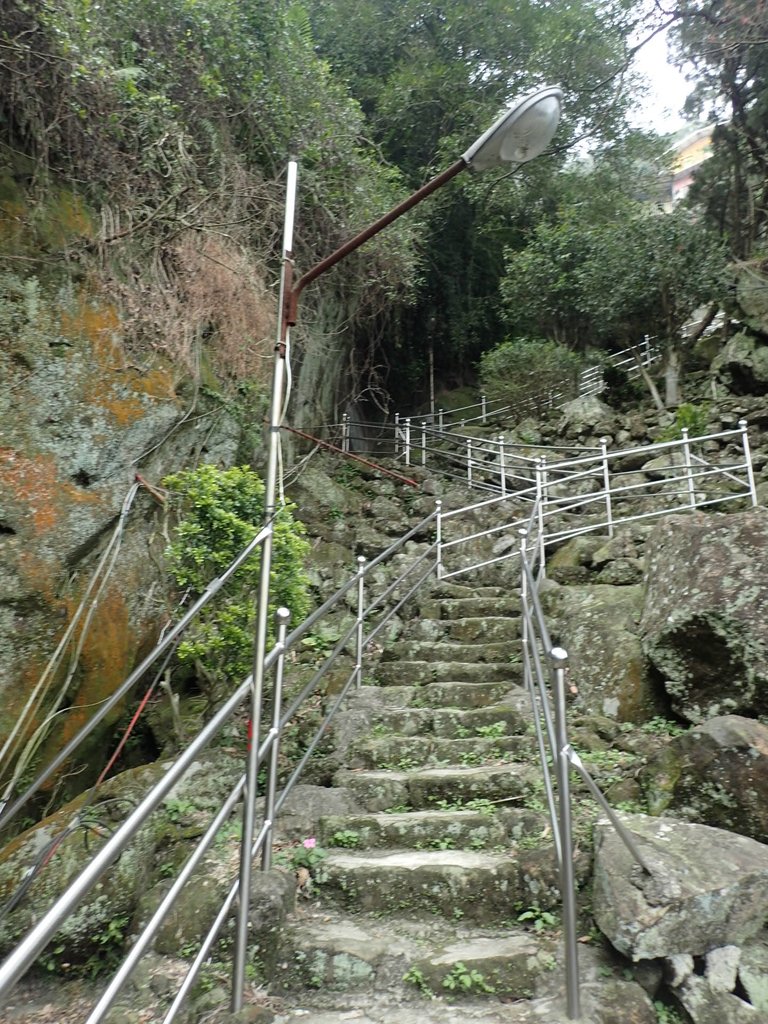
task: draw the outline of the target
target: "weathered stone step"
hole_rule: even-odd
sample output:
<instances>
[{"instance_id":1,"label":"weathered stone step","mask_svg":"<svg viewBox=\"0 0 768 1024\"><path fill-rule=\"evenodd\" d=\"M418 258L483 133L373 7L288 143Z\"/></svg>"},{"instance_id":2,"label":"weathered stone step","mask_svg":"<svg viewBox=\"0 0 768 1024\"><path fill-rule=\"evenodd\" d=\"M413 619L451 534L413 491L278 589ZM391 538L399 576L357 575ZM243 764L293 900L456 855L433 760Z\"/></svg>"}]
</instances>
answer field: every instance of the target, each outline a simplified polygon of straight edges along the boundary
<instances>
[{"instance_id":1,"label":"weathered stone step","mask_svg":"<svg viewBox=\"0 0 768 1024\"><path fill-rule=\"evenodd\" d=\"M527 736L502 735L489 737L473 736L449 737L424 734L413 736L396 735L365 738L352 743L345 756L345 765L350 768L370 768L407 770L420 766L434 766L454 764L477 765L493 761L510 760L528 755L533 749L532 740Z\"/></svg>"},{"instance_id":2,"label":"weathered stone step","mask_svg":"<svg viewBox=\"0 0 768 1024\"><path fill-rule=\"evenodd\" d=\"M383 661L376 666L375 677L378 685L414 686L432 682L455 681L474 682L507 681L511 684L521 681L522 669L521 664L507 661L495 662L481 662L474 659L470 662L414 659L398 661Z\"/></svg>"},{"instance_id":3,"label":"weathered stone step","mask_svg":"<svg viewBox=\"0 0 768 1024\"><path fill-rule=\"evenodd\" d=\"M277 974L275 990L295 993L311 988L331 992L350 992L364 988L395 994L405 1002L452 996L452 984L461 973L476 972L472 995L490 1000L530 997L543 975L550 984L552 972L558 968L559 945L553 935L541 935L518 928L472 928L460 922L382 920L363 913L348 919L327 906L288 923L281 945L281 969Z\"/></svg>"},{"instance_id":4,"label":"weathered stone step","mask_svg":"<svg viewBox=\"0 0 768 1024\"><path fill-rule=\"evenodd\" d=\"M319 841L323 847L341 846L350 849L375 849L388 848L437 849L442 847L460 849L491 850L508 845L508 827L503 817L474 810L445 811L432 810L414 812L360 815L328 816L321 818L318 827Z\"/></svg>"},{"instance_id":5,"label":"weathered stone step","mask_svg":"<svg viewBox=\"0 0 768 1024\"><path fill-rule=\"evenodd\" d=\"M485 599L490 598L503 598L508 597L515 593L514 587L512 590L494 586L482 586L478 585L453 583L449 581L442 581L434 584L429 592L432 598L461 598L476 597Z\"/></svg>"},{"instance_id":6,"label":"weathered stone step","mask_svg":"<svg viewBox=\"0 0 768 1024\"><path fill-rule=\"evenodd\" d=\"M520 690L516 683L506 682L447 682L434 682L420 688L421 696L415 699L433 707L459 709L474 709L496 704L505 699L512 691Z\"/></svg>"},{"instance_id":7,"label":"weathered stone step","mask_svg":"<svg viewBox=\"0 0 768 1024\"><path fill-rule=\"evenodd\" d=\"M522 801L535 787L540 774L528 764L506 764L473 768L448 767L424 769L411 772L370 770L357 771L346 769L339 770L334 777L334 785L347 787L368 811L378 812L394 808L413 809L431 809L440 801L447 801L451 806L477 799Z\"/></svg>"},{"instance_id":8,"label":"weathered stone step","mask_svg":"<svg viewBox=\"0 0 768 1024\"><path fill-rule=\"evenodd\" d=\"M498 642L518 639L520 632L520 621L518 617L495 615L464 617L442 620L423 618L411 622L408 634L417 640L442 640L444 644L449 641L454 641L460 644L493 644Z\"/></svg>"},{"instance_id":9,"label":"weathered stone step","mask_svg":"<svg viewBox=\"0 0 768 1024\"><path fill-rule=\"evenodd\" d=\"M475 706L458 710L445 707L435 708L432 715L431 728L436 735L459 738L468 735L482 735L483 730L492 733L503 725L505 730L501 735L516 735L526 731L532 715L528 694L521 688L517 688L507 700L489 705Z\"/></svg>"},{"instance_id":10,"label":"weathered stone step","mask_svg":"<svg viewBox=\"0 0 768 1024\"><path fill-rule=\"evenodd\" d=\"M514 659L518 659L522 650L522 641L516 635L500 641L469 641L462 643L457 641L406 639L389 644L382 654L380 664L388 664L392 662L431 662L449 657L456 663L471 664L497 664Z\"/></svg>"},{"instance_id":11,"label":"weathered stone step","mask_svg":"<svg viewBox=\"0 0 768 1024\"><path fill-rule=\"evenodd\" d=\"M423 619L443 620L490 615L514 618L520 616L520 598L516 596L501 596L483 597L475 596L474 591L472 596L453 598L430 597L420 603L420 612Z\"/></svg>"},{"instance_id":12,"label":"weathered stone step","mask_svg":"<svg viewBox=\"0 0 768 1024\"><path fill-rule=\"evenodd\" d=\"M393 701L373 712L374 736L378 730L380 735L399 734L403 736L414 736L433 733L437 736L452 738L463 738L483 735L483 730L490 730L490 735L511 736L525 732L531 719L531 713L528 695L522 688L518 688L504 701L465 708L445 706L430 708L408 706L415 698L419 704L434 691L435 683L427 687L403 688L403 706L395 706ZM374 693L390 696L402 688L389 687L385 688L371 688ZM475 686L479 684L455 684L461 686Z\"/></svg>"},{"instance_id":13,"label":"weathered stone step","mask_svg":"<svg viewBox=\"0 0 768 1024\"><path fill-rule=\"evenodd\" d=\"M331 850L324 862L323 901L369 913L439 914L450 920L461 916L462 920L477 922L508 921L515 916L515 903L526 900L529 894L517 860L511 855L465 850L377 851L361 852Z\"/></svg>"}]
</instances>

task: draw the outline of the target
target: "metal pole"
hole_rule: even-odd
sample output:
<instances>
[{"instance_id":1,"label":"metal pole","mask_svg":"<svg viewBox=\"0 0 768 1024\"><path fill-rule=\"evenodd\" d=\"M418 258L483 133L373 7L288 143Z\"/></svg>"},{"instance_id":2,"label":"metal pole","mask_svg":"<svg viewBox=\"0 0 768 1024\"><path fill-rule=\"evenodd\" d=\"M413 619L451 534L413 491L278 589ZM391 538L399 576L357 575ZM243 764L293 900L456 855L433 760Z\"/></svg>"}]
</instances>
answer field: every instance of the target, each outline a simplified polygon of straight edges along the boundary
<instances>
[{"instance_id":1,"label":"metal pole","mask_svg":"<svg viewBox=\"0 0 768 1024\"><path fill-rule=\"evenodd\" d=\"M538 579L544 578L546 574L545 559L544 516L544 511L546 488L547 484L546 477L546 457L541 457L537 460L536 473L538 518L539 535L538 539L539 547L539 564Z\"/></svg>"},{"instance_id":2,"label":"metal pole","mask_svg":"<svg viewBox=\"0 0 768 1024\"><path fill-rule=\"evenodd\" d=\"M742 440L745 456L745 463L749 485L752 504L754 507L758 504L751 456L750 445L747 432L747 420L741 419L738 424L742 434Z\"/></svg>"},{"instance_id":3,"label":"metal pole","mask_svg":"<svg viewBox=\"0 0 768 1024\"><path fill-rule=\"evenodd\" d=\"M600 441L603 463L603 477L609 537L613 537L614 533L612 517L612 508L609 469L607 455L607 438L603 437Z\"/></svg>"},{"instance_id":4,"label":"metal pole","mask_svg":"<svg viewBox=\"0 0 768 1024\"><path fill-rule=\"evenodd\" d=\"M442 503L439 499L435 501L436 511L436 575L439 581L443 575L442 550L442 515L441 511Z\"/></svg>"},{"instance_id":5,"label":"metal pole","mask_svg":"<svg viewBox=\"0 0 768 1024\"><path fill-rule=\"evenodd\" d=\"M445 411L442 407L439 411L439 430L442 432L444 428L444 413Z\"/></svg>"},{"instance_id":6,"label":"metal pole","mask_svg":"<svg viewBox=\"0 0 768 1024\"><path fill-rule=\"evenodd\" d=\"M559 792L561 856L561 888L563 904L563 929L565 949L567 1015L570 1020L580 1019L580 997L578 967L578 957L575 882L573 866L573 846L570 803L568 746L566 721L565 670L568 655L564 649L556 647L549 652L554 666L555 725L556 735L556 770Z\"/></svg>"},{"instance_id":7,"label":"metal pole","mask_svg":"<svg viewBox=\"0 0 768 1024\"><path fill-rule=\"evenodd\" d=\"M683 427L681 431L682 435L682 443L685 469L686 473L689 498L689 503L692 508L696 509L696 497L692 471L692 467L690 450L688 432L688 428Z\"/></svg>"},{"instance_id":8,"label":"metal pole","mask_svg":"<svg viewBox=\"0 0 768 1024\"><path fill-rule=\"evenodd\" d=\"M422 423L422 430L421 435L422 439L421 443L422 453L421 464L422 462L422 467L426 467L426 434L427 422L425 419Z\"/></svg>"},{"instance_id":9,"label":"metal pole","mask_svg":"<svg viewBox=\"0 0 768 1024\"><path fill-rule=\"evenodd\" d=\"M505 453L505 446L504 435L499 435L498 439L500 447L499 452L500 478L501 495L506 497L506 476Z\"/></svg>"},{"instance_id":10,"label":"metal pole","mask_svg":"<svg viewBox=\"0 0 768 1024\"><path fill-rule=\"evenodd\" d=\"M358 567L358 591L357 614L356 659L355 673L356 675L355 688L360 689L362 682L363 645L364 627L364 614L365 610L364 599L364 587L366 558L359 555L357 559Z\"/></svg>"},{"instance_id":11,"label":"metal pole","mask_svg":"<svg viewBox=\"0 0 768 1024\"><path fill-rule=\"evenodd\" d=\"M481 398L481 421L484 425L486 423L487 411L487 404L486 395L482 393Z\"/></svg>"},{"instance_id":12,"label":"metal pole","mask_svg":"<svg viewBox=\"0 0 768 1024\"><path fill-rule=\"evenodd\" d=\"M467 442L467 477L468 487L471 488L473 483L472 472L472 441L468 437Z\"/></svg>"},{"instance_id":13,"label":"metal pole","mask_svg":"<svg viewBox=\"0 0 768 1024\"><path fill-rule=\"evenodd\" d=\"M404 459L405 465L410 465L410 456L411 434L410 432L411 422L410 418L405 418L405 457Z\"/></svg>"},{"instance_id":14,"label":"metal pole","mask_svg":"<svg viewBox=\"0 0 768 1024\"><path fill-rule=\"evenodd\" d=\"M264 686L264 661L266 650L272 552L272 533L271 529L262 549L258 589L253 679L251 695L251 742L248 750L240 859L240 898L238 902L232 984L231 1011L236 1014L243 1006L250 910L249 903L258 767L258 754ZM292 160L288 166L283 243L283 259L269 422L268 457L265 485L265 524L271 524L276 511L276 492L279 457L280 431L285 374L285 356L290 344L289 331L284 321L285 299L291 288L293 231L296 202L298 164Z\"/></svg>"},{"instance_id":15,"label":"metal pole","mask_svg":"<svg viewBox=\"0 0 768 1024\"><path fill-rule=\"evenodd\" d=\"M401 436L400 423L400 414L395 412L394 423L394 455L396 459L399 454L399 441Z\"/></svg>"},{"instance_id":16,"label":"metal pole","mask_svg":"<svg viewBox=\"0 0 768 1024\"><path fill-rule=\"evenodd\" d=\"M264 842L262 853L262 871L268 871L272 865L272 844L274 824L279 752L281 730L280 725L282 713L282 699L285 657L285 641L290 614L287 608L282 607L277 609L275 616L277 627L277 646L278 654L275 670L275 681L273 694L272 721L269 738L271 744L269 773L265 805Z\"/></svg>"},{"instance_id":17,"label":"metal pole","mask_svg":"<svg viewBox=\"0 0 768 1024\"><path fill-rule=\"evenodd\" d=\"M350 449L349 424L349 415L345 412L342 417L342 451L348 453Z\"/></svg>"}]
</instances>

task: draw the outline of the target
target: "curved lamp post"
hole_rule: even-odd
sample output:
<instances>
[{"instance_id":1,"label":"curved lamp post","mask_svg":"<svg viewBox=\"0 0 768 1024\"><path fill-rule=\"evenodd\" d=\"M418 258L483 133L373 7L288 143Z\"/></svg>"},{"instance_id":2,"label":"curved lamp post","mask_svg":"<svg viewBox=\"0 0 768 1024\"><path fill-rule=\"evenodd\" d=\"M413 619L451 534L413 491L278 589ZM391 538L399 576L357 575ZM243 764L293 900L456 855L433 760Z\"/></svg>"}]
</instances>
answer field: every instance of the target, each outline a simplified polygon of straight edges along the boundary
<instances>
[{"instance_id":1,"label":"curved lamp post","mask_svg":"<svg viewBox=\"0 0 768 1024\"><path fill-rule=\"evenodd\" d=\"M547 87L530 94L509 108L449 167L312 268L293 285L293 230L296 200L297 164L291 160L288 169L283 245L283 257L269 425L267 472L265 478L265 524L269 524L274 517L285 372L285 361L290 329L296 322L299 297L306 286L465 169L480 170L504 164L521 165L543 153L555 133L560 117L562 93L558 87ZM255 801L261 714L264 690L264 657L267 632L272 540L271 533L262 545L257 611L251 711L252 737L246 771L246 791L240 861L240 881L231 1006L234 1013L242 1007L248 935L249 899L255 820ZM268 868L270 861L268 839L262 864Z\"/></svg>"}]
</instances>

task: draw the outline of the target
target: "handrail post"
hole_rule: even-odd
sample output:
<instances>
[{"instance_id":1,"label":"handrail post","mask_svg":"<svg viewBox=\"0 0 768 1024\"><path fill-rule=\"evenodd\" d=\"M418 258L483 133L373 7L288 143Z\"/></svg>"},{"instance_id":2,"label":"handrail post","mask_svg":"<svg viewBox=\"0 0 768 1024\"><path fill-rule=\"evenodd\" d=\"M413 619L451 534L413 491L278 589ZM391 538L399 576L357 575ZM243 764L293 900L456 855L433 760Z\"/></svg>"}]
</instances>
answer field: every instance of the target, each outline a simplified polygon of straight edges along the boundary
<instances>
[{"instance_id":1,"label":"handrail post","mask_svg":"<svg viewBox=\"0 0 768 1024\"><path fill-rule=\"evenodd\" d=\"M682 435L682 444L684 460L689 498L689 504L691 508L696 509L696 496L694 483L693 479L691 458L688 431L688 427L683 427L681 431Z\"/></svg>"},{"instance_id":2,"label":"handrail post","mask_svg":"<svg viewBox=\"0 0 768 1024\"><path fill-rule=\"evenodd\" d=\"M362 684L363 641L364 629L364 615L365 611L364 598L364 587L366 558L359 555L357 559L358 567L357 619L356 632L356 654L355 677L355 689L359 690Z\"/></svg>"},{"instance_id":3,"label":"handrail post","mask_svg":"<svg viewBox=\"0 0 768 1024\"><path fill-rule=\"evenodd\" d=\"M565 950L567 1015L570 1020L580 1019L580 996L578 968L577 922L570 796L568 746L566 716L565 677L567 654L563 648L555 647L549 652L554 671L555 721L556 742L555 763L558 785L560 814L559 827L562 854L560 869L563 906L563 930Z\"/></svg>"},{"instance_id":4,"label":"handrail post","mask_svg":"<svg viewBox=\"0 0 768 1024\"><path fill-rule=\"evenodd\" d=\"M750 491L751 500L753 506L757 506L758 502L757 499L753 467L751 457L750 445L747 432L747 419L741 419L738 423L742 436L742 441L745 457L745 463Z\"/></svg>"},{"instance_id":5,"label":"handrail post","mask_svg":"<svg viewBox=\"0 0 768 1024\"><path fill-rule=\"evenodd\" d=\"M471 438L467 438L467 477L468 487L471 488L473 483L472 470L472 442Z\"/></svg>"},{"instance_id":6,"label":"handrail post","mask_svg":"<svg viewBox=\"0 0 768 1024\"><path fill-rule=\"evenodd\" d=\"M444 429L444 414L445 410L441 407L438 411L438 420L439 430L442 432Z\"/></svg>"},{"instance_id":7,"label":"handrail post","mask_svg":"<svg viewBox=\"0 0 768 1024\"><path fill-rule=\"evenodd\" d=\"M610 486L610 479L607 452L607 445L608 439L605 437L601 437L600 442L602 457L603 479L605 495L606 511L609 537L613 537L614 531L612 516L612 506Z\"/></svg>"},{"instance_id":8,"label":"handrail post","mask_svg":"<svg viewBox=\"0 0 768 1024\"><path fill-rule=\"evenodd\" d=\"M410 467L411 443L411 421L409 417L406 417L404 421L405 425L404 446L405 444L404 453L404 464Z\"/></svg>"},{"instance_id":9,"label":"handrail post","mask_svg":"<svg viewBox=\"0 0 768 1024\"><path fill-rule=\"evenodd\" d=\"M484 425L486 423L487 415L487 404L486 395L482 393L481 398L481 421Z\"/></svg>"},{"instance_id":10,"label":"handrail post","mask_svg":"<svg viewBox=\"0 0 768 1024\"><path fill-rule=\"evenodd\" d=\"M539 536L539 578L546 577L544 520L547 484L546 457L541 457L537 460L536 473L537 501Z\"/></svg>"},{"instance_id":11,"label":"handrail post","mask_svg":"<svg viewBox=\"0 0 768 1024\"><path fill-rule=\"evenodd\" d=\"M342 450L344 453L348 453L350 449L350 440L349 415L345 412L342 416Z\"/></svg>"},{"instance_id":12,"label":"handrail post","mask_svg":"<svg viewBox=\"0 0 768 1024\"><path fill-rule=\"evenodd\" d=\"M443 573L442 550L442 501L438 499L435 501L436 515L436 576L438 580L442 579Z\"/></svg>"},{"instance_id":13,"label":"handrail post","mask_svg":"<svg viewBox=\"0 0 768 1024\"><path fill-rule=\"evenodd\" d=\"M274 825L279 753L281 731L280 724L282 713L282 700L285 658L285 642L290 613L285 607L279 607L275 613L278 653L275 669L275 677L273 694L272 721L270 732L271 745L269 771L265 804L265 832L261 866L263 871L268 871L272 865L272 846ZM254 735L251 742L259 742Z\"/></svg>"},{"instance_id":14,"label":"handrail post","mask_svg":"<svg viewBox=\"0 0 768 1024\"><path fill-rule=\"evenodd\" d=\"M504 435L500 434L498 438L499 447L500 484L502 496L506 496L506 476L505 453L505 442Z\"/></svg>"},{"instance_id":15,"label":"handrail post","mask_svg":"<svg viewBox=\"0 0 768 1024\"><path fill-rule=\"evenodd\" d=\"M422 452L421 461L422 467L426 467L426 452L427 420L422 420L421 441L421 446Z\"/></svg>"}]
</instances>

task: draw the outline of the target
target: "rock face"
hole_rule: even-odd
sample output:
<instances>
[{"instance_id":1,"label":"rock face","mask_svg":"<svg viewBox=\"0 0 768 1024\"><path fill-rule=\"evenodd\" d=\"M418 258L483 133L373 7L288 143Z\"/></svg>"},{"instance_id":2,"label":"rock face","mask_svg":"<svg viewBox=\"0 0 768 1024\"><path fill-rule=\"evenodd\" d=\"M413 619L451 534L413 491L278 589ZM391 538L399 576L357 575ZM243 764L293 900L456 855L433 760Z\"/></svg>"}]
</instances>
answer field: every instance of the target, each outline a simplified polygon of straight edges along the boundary
<instances>
[{"instance_id":1,"label":"rock face","mask_svg":"<svg viewBox=\"0 0 768 1024\"><path fill-rule=\"evenodd\" d=\"M732 338L715 358L711 368L732 393L739 394L762 395L768 393L768 346L752 335L740 333Z\"/></svg>"},{"instance_id":2,"label":"rock face","mask_svg":"<svg viewBox=\"0 0 768 1024\"><path fill-rule=\"evenodd\" d=\"M739 946L759 932L768 914L768 847L747 838L707 826L638 815L623 815L622 820L636 838L643 857L652 873L648 875L638 866L612 826L605 820L596 826L594 889L593 905L596 922L613 946L634 961L683 955L697 957L726 946Z\"/></svg>"},{"instance_id":3,"label":"rock face","mask_svg":"<svg viewBox=\"0 0 768 1024\"><path fill-rule=\"evenodd\" d=\"M768 553L768 511L758 508L736 515L709 515L671 516L660 522L645 547L647 586L640 629L644 653L664 677L674 711L695 724L724 713L756 715L768 713L768 623L762 611L768 604L768 579L764 570Z\"/></svg>"},{"instance_id":4,"label":"rock face","mask_svg":"<svg viewBox=\"0 0 768 1024\"><path fill-rule=\"evenodd\" d=\"M578 692L577 705L580 710L622 721L645 722L659 712L660 706L637 635L637 623L642 605L642 588L638 586L561 586L548 582L542 589L542 601L545 613L554 622L553 635L568 651L570 680Z\"/></svg>"},{"instance_id":5,"label":"rock face","mask_svg":"<svg viewBox=\"0 0 768 1024\"><path fill-rule=\"evenodd\" d=\"M218 410L213 418L192 395L179 390L179 371L158 359L141 368L131 363L123 350L118 313L106 303L83 297L60 312L60 336L0 346L0 423L0 549L0 750L28 697L45 672L53 693L66 685L62 703L75 709L59 720L58 736L67 739L80 727L78 707L98 704L124 679L147 644L155 638L161 610L163 573L151 556L153 536L157 536L154 555L166 544L154 520L159 503L149 488L142 487L127 506L137 473L151 485L158 485L166 474L198 461L233 462L240 429ZM89 579L110 541L115 545L86 604L99 597L90 611L90 629L79 626L74 635L81 648L72 670L68 648L58 664L48 664L85 595ZM2 758L6 767L53 706L43 687L40 704ZM41 752L48 761L58 739Z\"/></svg>"},{"instance_id":6,"label":"rock face","mask_svg":"<svg viewBox=\"0 0 768 1024\"><path fill-rule=\"evenodd\" d=\"M642 773L642 782L650 811L656 815L672 809L680 816L745 835L764 843L768 842L768 727L756 721L736 716L724 716L713 719L671 740L651 758Z\"/></svg>"}]
</instances>

